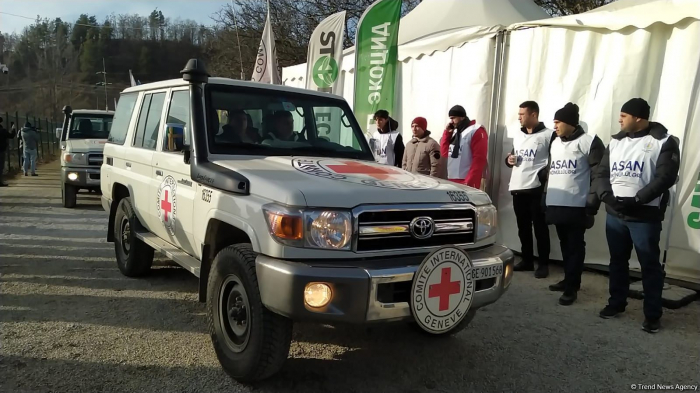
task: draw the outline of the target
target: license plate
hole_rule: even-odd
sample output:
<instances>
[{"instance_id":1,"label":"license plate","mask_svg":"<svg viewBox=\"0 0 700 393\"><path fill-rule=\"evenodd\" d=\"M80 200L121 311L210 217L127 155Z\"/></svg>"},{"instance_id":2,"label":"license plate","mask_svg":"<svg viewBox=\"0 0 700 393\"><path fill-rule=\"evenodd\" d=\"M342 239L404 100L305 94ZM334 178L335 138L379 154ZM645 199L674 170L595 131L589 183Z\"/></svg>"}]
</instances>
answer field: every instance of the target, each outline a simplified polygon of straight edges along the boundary
<instances>
[{"instance_id":1,"label":"license plate","mask_svg":"<svg viewBox=\"0 0 700 393\"><path fill-rule=\"evenodd\" d=\"M483 266L482 267L476 266L472 270L472 278L475 280L482 280L497 277L503 275L503 267L502 263L497 265Z\"/></svg>"}]
</instances>

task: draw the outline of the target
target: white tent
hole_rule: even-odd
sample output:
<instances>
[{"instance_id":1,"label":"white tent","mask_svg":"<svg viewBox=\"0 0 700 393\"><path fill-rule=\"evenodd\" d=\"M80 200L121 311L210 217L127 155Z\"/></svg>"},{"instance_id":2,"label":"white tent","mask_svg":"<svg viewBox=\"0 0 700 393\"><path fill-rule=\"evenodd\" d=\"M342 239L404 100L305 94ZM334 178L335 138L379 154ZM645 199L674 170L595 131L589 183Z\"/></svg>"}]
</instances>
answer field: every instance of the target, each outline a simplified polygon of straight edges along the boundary
<instances>
[{"instance_id":1,"label":"white tent","mask_svg":"<svg viewBox=\"0 0 700 393\"><path fill-rule=\"evenodd\" d=\"M666 276L691 284L700 284L700 230L696 229L700 223L700 203L692 204L692 198L700 199L700 156L696 152L700 144L700 15L700 0L619 0L611 4L583 14L531 22L520 23L510 26L503 75L502 96L499 107L498 151L494 156L494 187L491 192L498 204L502 241L515 251L520 249L511 197L508 191L510 170L502 163L512 146L512 138L519 130L517 112L519 104L526 100L537 100L541 109L541 120L551 127L554 112L570 100L580 106L582 124L589 133L598 135L607 146L612 134L619 131L618 119L620 107L630 98L642 97L649 101L652 111L652 120L663 124L681 141L681 174L663 225L662 250L668 241ZM594 227L586 233L587 247L586 263L592 265L608 265L609 256L605 234L605 212L602 206ZM550 230L553 258L562 259L554 227ZM633 252L630 267L638 270L639 265Z\"/></svg>"},{"instance_id":2,"label":"white tent","mask_svg":"<svg viewBox=\"0 0 700 393\"><path fill-rule=\"evenodd\" d=\"M400 99L396 108L387 108L398 121L405 140L411 136L410 123L417 116L425 117L438 140L447 121L447 113L450 107L457 104L464 106L471 117L488 127L491 120L491 100L496 52L498 31L513 23L544 18L548 15L530 0L425 0L412 11L402 18L400 25L398 59L401 63L399 67L396 94ZM345 50L341 68L342 95L352 106L354 90L354 47ZM306 63L284 68L282 78L285 85L305 87Z\"/></svg>"}]
</instances>

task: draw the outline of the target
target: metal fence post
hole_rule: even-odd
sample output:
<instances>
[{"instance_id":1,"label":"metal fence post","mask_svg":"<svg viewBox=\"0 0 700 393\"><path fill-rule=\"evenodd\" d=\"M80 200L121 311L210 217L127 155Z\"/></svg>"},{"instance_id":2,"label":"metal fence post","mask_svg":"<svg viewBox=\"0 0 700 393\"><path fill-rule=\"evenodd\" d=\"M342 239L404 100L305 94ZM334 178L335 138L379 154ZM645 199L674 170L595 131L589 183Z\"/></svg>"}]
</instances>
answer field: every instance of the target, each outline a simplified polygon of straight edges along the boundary
<instances>
[{"instance_id":1,"label":"metal fence post","mask_svg":"<svg viewBox=\"0 0 700 393\"><path fill-rule=\"evenodd\" d=\"M17 110L15 113L15 126L17 133L17 145L16 143L17 151L18 165L21 170L22 164L22 160L21 156L23 153L22 149L20 148L21 134L21 126L19 122L19 115Z\"/></svg>"}]
</instances>

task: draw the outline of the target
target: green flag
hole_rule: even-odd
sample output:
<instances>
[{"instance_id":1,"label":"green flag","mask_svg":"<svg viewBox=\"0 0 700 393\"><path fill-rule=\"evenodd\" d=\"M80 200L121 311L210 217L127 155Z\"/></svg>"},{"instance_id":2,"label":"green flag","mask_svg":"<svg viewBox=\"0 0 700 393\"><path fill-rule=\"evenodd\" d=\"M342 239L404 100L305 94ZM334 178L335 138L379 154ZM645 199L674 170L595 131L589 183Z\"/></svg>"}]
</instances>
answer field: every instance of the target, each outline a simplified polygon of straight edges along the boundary
<instances>
[{"instance_id":1,"label":"green flag","mask_svg":"<svg viewBox=\"0 0 700 393\"><path fill-rule=\"evenodd\" d=\"M370 130L374 122L372 118L374 113L380 109L385 109L391 113L394 109L395 99L394 95L397 65L397 47L400 16L402 0L377 0L363 14L358 23L355 44L356 52L354 102L354 113L359 123L367 133L372 134Z\"/></svg>"}]
</instances>

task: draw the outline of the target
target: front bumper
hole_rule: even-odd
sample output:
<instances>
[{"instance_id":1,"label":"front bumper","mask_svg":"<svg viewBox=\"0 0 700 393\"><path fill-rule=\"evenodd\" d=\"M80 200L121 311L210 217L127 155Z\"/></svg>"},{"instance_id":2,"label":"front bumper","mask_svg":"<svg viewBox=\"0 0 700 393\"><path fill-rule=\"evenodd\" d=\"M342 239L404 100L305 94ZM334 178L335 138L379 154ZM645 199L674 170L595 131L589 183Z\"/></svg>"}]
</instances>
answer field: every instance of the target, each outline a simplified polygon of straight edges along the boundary
<instances>
[{"instance_id":1,"label":"front bumper","mask_svg":"<svg viewBox=\"0 0 700 393\"><path fill-rule=\"evenodd\" d=\"M297 321L367 323L411 320L412 316L409 302L412 282L415 272L426 255L393 257L386 265L396 265L396 260L400 258L404 266L385 268L381 267L383 261L366 262L364 267L347 267L347 263L340 261L334 265L329 262L315 265L308 263L286 261L259 255L256 260L256 269L261 298L264 305L272 311ZM467 251L474 268L499 265L503 265L503 273L499 276L475 281L476 288L471 307L474 310L497 301L509 287L512 278L514 255L509 249L499 245L493 245L483 249ZM322 282L330 285L333 295L331 302L323 308L314 309L305 304L303 295L306 285L313 282Z\"/></svg>"},{"instance_id":2,"label":"front bumper","mask_svg":"<svg viewBox=\"0 0 700 393\"><path fill-rule=\"evenodd\" d=\"M93 168L85 167L61 167L61 176L63 184L68 184L80 187L100 187L100 167ZM75 180L71 180L68 175L72 173L76 174L77 178Z\"/></svg>"}]
</instances>

